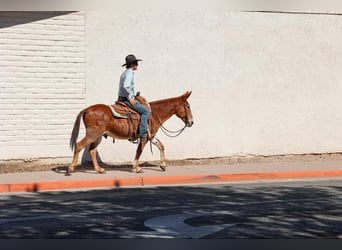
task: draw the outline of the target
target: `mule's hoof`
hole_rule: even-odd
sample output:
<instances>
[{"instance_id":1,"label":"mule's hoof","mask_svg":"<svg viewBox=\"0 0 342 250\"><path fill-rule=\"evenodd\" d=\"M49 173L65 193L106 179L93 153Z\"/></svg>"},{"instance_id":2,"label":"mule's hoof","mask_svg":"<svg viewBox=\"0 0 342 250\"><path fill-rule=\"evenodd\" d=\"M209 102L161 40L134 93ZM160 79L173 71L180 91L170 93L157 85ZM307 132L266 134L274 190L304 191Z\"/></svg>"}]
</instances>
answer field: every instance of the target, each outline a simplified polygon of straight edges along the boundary
<instances>
[{"instance_id":1,"label":"mule's hoof","mask_svg":"<svg viewBox=\"0 0 342 250\"><path fill-rule=\"evenodd\" d=\"M68 167L66 171L67 173L68 174L69 174L74 171L74 168L70 167Z\"/></svg>"},{"instance_id":2,"label":"mule's hoof","mask_svg":"<svg viewBox=\"0 0 342 250\"><path fill-rule=\"evenodd\" d=\"M144 173L143 169L141 168L133 168L132 171L134 173Z\"/></svg>"},{"instance_id":3,"label":"mule's hoof","mask_svg":"<svg viewBox=\"0 0 342 250\"><path fill-rule=\"evenodd\" d=\"M97 172L101 174L105 174L106 173L105 169L102 169L102 168L98 171Z\"/></svg>"},{"instance_id":4,"label":"mule's hoof","mask_svg":"<svg viewBox=\"0 0 342 250\"><path fill-rule=\"evenodd\" d=\"M162 171L166 171L166 164L161 164L160 167L162 170Z\"/></svg>"}]
</instances>

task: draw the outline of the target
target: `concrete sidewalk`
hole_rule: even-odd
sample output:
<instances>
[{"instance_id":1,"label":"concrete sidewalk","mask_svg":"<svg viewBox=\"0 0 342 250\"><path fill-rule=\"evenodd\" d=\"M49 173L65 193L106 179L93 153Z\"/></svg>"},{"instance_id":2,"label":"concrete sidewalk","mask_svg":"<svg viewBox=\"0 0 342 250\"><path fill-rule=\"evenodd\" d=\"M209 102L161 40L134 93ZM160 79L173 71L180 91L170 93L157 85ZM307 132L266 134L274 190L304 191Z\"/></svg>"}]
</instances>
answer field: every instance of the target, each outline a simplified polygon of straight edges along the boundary
<instances>
[{"instance_id":1,"label":"concrete sidewalk","mask_svg":"<svg viewBox=\"0 0 342 250\"><path fill-rule=\"evenodd\" d=\"M306 161L280 162L221 164L172 166L168 166L166 172L161 171L160 167L143 167L144 174L131 173L129 168L125 168L119 167L116 169L107 170L106 174L99 174L92 170L87 170L81 169L68 176L63 168L56 171L25 172L17 173L0 174L0 193L23 192L32 192L52 190L60 190L90 188L139 187L161 185L181 185L207 183L273 180L281 179L286 180L305 178L325 178L342 177L342 160L325 160L321 161Z\"/></svg>"}]
</instances>

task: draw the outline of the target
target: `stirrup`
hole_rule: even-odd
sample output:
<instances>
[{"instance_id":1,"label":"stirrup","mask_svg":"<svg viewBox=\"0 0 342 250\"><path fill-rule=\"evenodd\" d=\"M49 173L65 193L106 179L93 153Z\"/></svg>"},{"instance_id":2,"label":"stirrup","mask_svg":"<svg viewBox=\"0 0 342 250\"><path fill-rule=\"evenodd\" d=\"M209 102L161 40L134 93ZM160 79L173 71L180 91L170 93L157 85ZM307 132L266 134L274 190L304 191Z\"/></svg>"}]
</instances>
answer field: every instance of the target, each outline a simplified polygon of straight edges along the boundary
<instances>
[{"instance_id":1,"label":"stirrup","mask_svg":"<svg viewBox=\"0 0 342 250\"><path fill-rule=\"evenodd\" d=\"M130 142L133 144L138 144L140 142L140 138L136 139L137 140L128 139L129 143Z\"/></svg>"}]
</instances>

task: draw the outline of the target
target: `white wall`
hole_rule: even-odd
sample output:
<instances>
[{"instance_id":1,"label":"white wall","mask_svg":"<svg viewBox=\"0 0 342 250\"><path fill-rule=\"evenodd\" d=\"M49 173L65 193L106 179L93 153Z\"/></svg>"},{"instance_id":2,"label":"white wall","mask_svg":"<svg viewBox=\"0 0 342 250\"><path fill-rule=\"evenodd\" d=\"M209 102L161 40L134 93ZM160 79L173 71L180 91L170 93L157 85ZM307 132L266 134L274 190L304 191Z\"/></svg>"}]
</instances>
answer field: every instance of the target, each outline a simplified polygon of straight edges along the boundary
<instances>
[{"instance_id":1,"label":"white wall","mask_svg":"<svg viewBox=\"0 0 342 250\"><path fill-rule=\"evenodd\" d=\"M67 13L63 12L0 12L0 160L13 159L25 159L45 157L61 157L70 156L70 151L68 143L76 112L85 106L85 48L84 44L85 34L84 13L80 12Z\"/></svg>"},{"instance_id":2,"label":"white wall","mask_svg":"<svg viewBox=\"0 0 342 250\"><path fill-rule=\"evenodd\" d=\"M97 103L112 104L117 97L118 83L125 57L130 52L143 59L136 75L136 89L150 100L154 100L181 95L188 90L194 91L190 98L195 124L176 139L171 139L159 132L158 137L165 143L167 159L179 159L193 157L208 157L255 154L260 155L341 151L342 134L340 97L342 96L341 74L342 58L342 17L337 15L329 15L196 11L113 11L93 11L60 14L24 12L0 13L0 160L38 157L72 157L68 142L74 120L78 112L86 106ZM99 146L99 154L104 162L132 161L136 146L126 141L118 141L114 145L109 138ZM143 155L143 160L155 160L160 157L156 148L151 156L148 147ZM170 129L178 129L184 125L175 117L165 124Z\"/></svg>"},{"instance_id":3,"label":"white wall","mask_svg":"<svg viewBox=\"0 0 342 250\"><path fill-rule=\"evenodd\" d=\"M189 100L192 106L195 125L175 140L167 138L160 132L158 136L165 143L167 158L176 159L192 157L207 157L254 154L261 155L342 151L342 124L340 99L342 95L341 73L342 59L342 17L335 15L286 14L232 12L136 12L122 12L118 11L104 12L88 11L86 15L87 67L87 104L102 103L113 103L117 95L119 77L123 69L120 67L126 55L132 53L143 60L136 75L136 89L141 90L143 95L152 100L180 95L190 89L193 93ZM125 141L118 141L114 145L108 139L100 147L99 151L103 161L127 161L133 159L135 146ZM174 117L166 126L172 129L180 128L183 124ZM159 155L156 150L153 156L146 149L143 159L158 159Z\"/></svg>"}]
</instances>

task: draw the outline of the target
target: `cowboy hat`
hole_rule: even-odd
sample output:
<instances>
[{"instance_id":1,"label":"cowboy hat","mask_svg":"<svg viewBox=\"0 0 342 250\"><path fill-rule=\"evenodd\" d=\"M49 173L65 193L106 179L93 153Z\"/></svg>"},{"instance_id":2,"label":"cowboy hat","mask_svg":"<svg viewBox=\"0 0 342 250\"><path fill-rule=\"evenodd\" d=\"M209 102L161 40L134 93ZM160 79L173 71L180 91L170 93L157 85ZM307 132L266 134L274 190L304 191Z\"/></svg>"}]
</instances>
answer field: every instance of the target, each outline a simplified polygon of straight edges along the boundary
<instances>
[{"instance_id":1,"label":"cowboy hat","mask_svg":"<svg viewBox=\"0 0 342 250\"><path fill-rule=\"evenodd\" d=\"M133 62L142 61L142 59L137 59L134 55L130 54L131 55L126 56L125 61L127 62L121 66L123 67L125 66L128 65Z\"/></svg>"}]
</instances>

